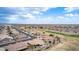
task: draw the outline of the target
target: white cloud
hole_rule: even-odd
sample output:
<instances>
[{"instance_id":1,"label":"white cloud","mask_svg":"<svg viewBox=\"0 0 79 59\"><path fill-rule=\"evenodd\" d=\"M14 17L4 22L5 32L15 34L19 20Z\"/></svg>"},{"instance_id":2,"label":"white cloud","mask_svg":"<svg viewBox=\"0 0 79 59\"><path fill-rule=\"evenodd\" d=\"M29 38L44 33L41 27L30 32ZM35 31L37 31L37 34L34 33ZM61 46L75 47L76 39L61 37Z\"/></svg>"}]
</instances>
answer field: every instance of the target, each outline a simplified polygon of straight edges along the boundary
<instances>
[{"instance_id":1,"label":"white cloud","mask_svg":"<svg viewBox=\"0 0 79 59\"><path fill-rule=\"evenodd\" d=\"M22 15L21 16L25 18L31 19L35 19L35 16L29 13L28 14Z\"/></svg>"},{"instance_id":2,"label":"white cloud","mask_svg":"<svg viewBox=\"0 0 79 59\"><path fill-rule=\"evenodd\" d=\"M23 22L23 23L26 23L29 24L30 23L30 24L52 24L52 19L53 19L52 17L38 18L38 19L29 19L29 20L26 20L26 22ZM22 22L21 23L22 23Z\"/></svg>"},{"instance_id":3,"label":"white cloud","mask_svg":"<svg viewBox=\"0 0 79 59\"><path fill-rule=\"evenodd\" d=\"M72 17L78 16L78 14L74 14L70 13L69 14L65 14L65 16Z\"/></svg>"},{"instance_id":4,"label":"white cloud","mask_svg":"<svg viewBox=\"0 0 79 59\"><path fill-rule=\"evenodd\" d=\"M42 11L46 12L49 8L43 8Z\"/></svg>"},{"instance_id":5,"label":"white cloud","mask_svg":"<svg viewBox=\"0 0 79 59\"><path fill-rule=\"evenodd\" d=\"M52 24L53 17L47 17L43 18L39 18L36 22L38 24Z\"/></svg>"},{"instance_id":6,"label":"white cloud","mask_svg":"<svg viewBox=\"0 0 79 59\"><path fill-rule=\"evenodd\" d=\"M18 15L11 15L6 18L9 20L15 20L16 19Z\"/></svg>"},{"instance_id":7,"label":"white cloud","mask_svg":"<svg viewBox=\"0 0 79 59\"><path fill-rule=\"evenodd\" d=\"M16 7L12 7L14 8L8 8L14 12L16 13L14 15L10 15L5 18L10 22L7 23L19 23L20 22L25 23L29 22L27 23L35 23L33 22L37 23L40 22L38 23L43 23L41 21L48 23L49 22L45 22L48 21L45 19L49 19L47 20L51 19L49 17L44 19L43 17L41 20L41 14L42 14L48 10L49 9L51 8L49 8L45 7L47 8L43 7L45 8L41 7L36 7L30 8L32 7L27 8L23 7L24 8L20 7L22 8L18 7L19 8Z\"/></svg>"},{"instance_id":8,"label":"white cloud","mask_svg":"<svg viewBox=\"0 0 79 59\"><path fill-rule=\"evenodd\" d=\"M71 14L65 14L65 16L73 17L75 15Z\"/></svg>"},{"instance_id":9,"label":"white cloud","mask_svg":"<svg viewBox=\"0 0 79 59\"><path fill-rule=\"evenodd\" d=\"M16 16L17 15L23 16L22 15L25 17L29 17L33 18L35 16L40 16L40 15L44 13L42 12L45 12L49 9L51 8L43 7L32 7L34 8L30 7L26 7L28 8L22 7L20 7L16 8L18 7L14 7L12 8L8 8L11 10L14 12L15 12ZM37 15L34 15L35 14Z\"/></svg>"},{"instance_id":10,"label":"white cloud","mask_svg":"<svg viewBox=\"0 0 79 59\"><path fill-rule=\"evenodd\" d=\"M24 24L27 20L32 21L35 19L35 15L34 17L33 15L29 13L25 15L11 15L5 18L8 20L8 23L15 23L18 22L16 23L22 22L23 23L24 21ZM21 17L22 17L22 18L21 19Z\"/></svg>"},{"instance_id":11,"label":"white cloud","mask_svg":"<svg viewBox=\"0 0 79 59\"><path fill-rule=\"evenodd\" d=\"M38 14L36 15L40 14L40 15L44 13L42 12L46 12L49 8L34 8L31 13Z\"/></svg>"},{"instance_id":12,"label":"white cloud","mask_svg":"<svg viewBox=\"0 0 79 59\"><path fill-rule=\"evenodd\" d=\"M34 8L30 8L33 10L40 11L44 11L45 12L49 9L51 8L47 7L36 7Z\"/></svg>"},{"instance_id":13,"label":"white cloud","mask_svg":"<svg viewBox=\"0 0 79 59\"><path fill-rule=\"evenodd\" d=\"M8 23L12 23L13 21L13 23L17 21L18 20L19 22L18 17L20 16L16 15L11 15L5 18L8 20Z\"/></svg>"},{"instance_id":14,"label":"white cloud","mask_svg":"<svg viewBox=\"0 0 79 59\"><path fill-rule=\"evenodd\" d=\"M33 11L34 14L43 14L38 11Z\"/></svg>"},{"instance_id":15,"label":"white cloud","mask_svg":"<svg viewBox=\"0 0 79 59\"><path fill-rule=\"evenodd\" d=\"M71 12L75 10L79 10L79 7L67 7L63 9L67 12Z\"/></svg>"},{"instance_id":16,"label":"white cloud","mask_svg":"<svg viewBox=\"0 0 79 59\"><path fill-rule=\"evenodd\" d=\"M33 13L38 13L36 14L41 13L46 12L46 11L51 8L47 7L17 7L19 8L16 7L12 8L8 8L15 11L20 14Z\"/></svg>"},{"instance_id":17,"label":"white cloud","mask_svg":"<svg viewBox=\"0 0 79 59\"><path fill-rule=\"evenodd\" d=\"M75 14L75 16L79 16L78 14Z\"/></svg>"},{"instance_id":18,"label":"white cloud","mask_svg":"<svg viewBox=\"0 0 79 59\"><path fill-rule=\"evenodd\" d=\"M48 18L48 20L53 18L51 17L46 17L47 20Z\"/></svg>"},{"instance_id":19,"label":"white cloud","mask_svg":"<svg viewBox=\"0 0 79 59\"><path fill-rule=\"evenodd\" d=\"M64 16L58 16L58 18L63 19L64 19Z\"/></svg>"}]
</instances>

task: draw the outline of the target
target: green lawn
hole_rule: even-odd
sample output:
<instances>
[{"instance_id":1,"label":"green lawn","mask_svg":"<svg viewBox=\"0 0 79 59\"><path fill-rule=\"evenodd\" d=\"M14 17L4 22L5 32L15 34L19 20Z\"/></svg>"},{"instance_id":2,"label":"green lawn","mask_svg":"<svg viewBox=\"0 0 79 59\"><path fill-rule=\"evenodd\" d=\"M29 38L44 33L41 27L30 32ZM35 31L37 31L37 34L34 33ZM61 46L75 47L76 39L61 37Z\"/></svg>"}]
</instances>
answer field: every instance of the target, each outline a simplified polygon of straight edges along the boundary
<instances>
[{"instance_id":1,"label":"green lawn","mask_svg":"<svg viewBox=\"0 0 79 59\"><path fill-rule=\"evenodd\" d=\"M49 35L49 34L58 35L63 35L64 36L66 40L79 40L79 35L72 35L74 34L71 35L63 32L59 32L51 31L47 29L42 30L46 32L45 33Z\"/></svg>"},{"instance_id":2,"label":"green lawn","mask_svg":"<svg viewBox=\"0 0 79 59\"><path fill-rule=\"evenodd\" d=\"M46 32L58 34L66 36L74 37L78 37L79 39L79 35L69 34L64 33L62 32L58 32L50 31L46 31Z\"/></svg>"},{"instance_id":3,"label":"green lawn","mask_svg":"<svg viewBox=\"0 0 79 59\"><path fill-rule=\"evenodd\" d=\"M66 41L67 39L67 42L63 43L62 46L58 47L60 48L55 48L55 50L61 51L59 50L63 51L61 50L68 51L79 51L79 35L72 35L61 32L55 32L47 31L46 29L46 33L56 35L63 35Z\"/></svg>"}]
</instances>

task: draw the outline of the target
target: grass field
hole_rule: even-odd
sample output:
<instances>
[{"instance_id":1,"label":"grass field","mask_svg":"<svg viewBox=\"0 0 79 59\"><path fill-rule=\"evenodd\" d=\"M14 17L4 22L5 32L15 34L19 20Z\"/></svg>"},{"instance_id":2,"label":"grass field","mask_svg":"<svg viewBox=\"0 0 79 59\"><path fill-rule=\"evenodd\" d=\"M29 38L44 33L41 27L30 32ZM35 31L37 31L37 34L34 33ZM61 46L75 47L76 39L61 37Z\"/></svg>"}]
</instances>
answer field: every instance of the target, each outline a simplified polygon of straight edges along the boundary
<instances>
[{"instance_id":1,"label":"grass field","mask_svg":"<svg viewBox=\"0 0 79 59\"><path fill-rule=\"evenodd\" d=\"M79 35L72 35L60 32L54 32L48 31L46 30L47 35L48 34L52 34L57 36L61 35L64 36L64 40L66 40L64 42L59 44L54 47L49 48L48 51L50 50L50 51L54 50L53 51L57 50L55 51L79 51Z\"/></svg>"}]
</instances>

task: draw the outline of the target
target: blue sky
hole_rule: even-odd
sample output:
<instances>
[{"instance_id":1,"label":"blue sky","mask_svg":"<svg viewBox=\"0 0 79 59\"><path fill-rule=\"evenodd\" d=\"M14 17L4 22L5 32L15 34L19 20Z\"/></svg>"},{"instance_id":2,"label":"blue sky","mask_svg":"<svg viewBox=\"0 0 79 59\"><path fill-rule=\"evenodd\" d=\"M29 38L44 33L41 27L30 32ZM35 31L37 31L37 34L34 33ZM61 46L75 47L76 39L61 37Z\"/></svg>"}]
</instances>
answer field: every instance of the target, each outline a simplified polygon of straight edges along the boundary
<instances>
[{"instance_id":1,"label":"blue sky","mask_svg":"<svg viewBox=\"0 0 79 59\"><path fill-rule=\"evenodd\" d=\"M7 23L22 24L79 24L79 8L77 7L0 7L0 23Z\"/></svg>"}]
</instances>

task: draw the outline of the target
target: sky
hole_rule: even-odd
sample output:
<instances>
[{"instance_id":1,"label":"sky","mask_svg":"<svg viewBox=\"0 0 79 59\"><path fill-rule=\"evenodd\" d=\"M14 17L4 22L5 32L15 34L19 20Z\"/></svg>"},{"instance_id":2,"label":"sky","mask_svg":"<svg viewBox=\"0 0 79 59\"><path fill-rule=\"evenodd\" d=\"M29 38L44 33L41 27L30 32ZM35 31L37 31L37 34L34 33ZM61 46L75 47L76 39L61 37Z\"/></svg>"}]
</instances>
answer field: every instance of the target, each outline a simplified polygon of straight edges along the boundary
<instances>
[{"instance_id":1,"label":"sky","mask_svg":"<svg viewBox=\"0 0 79 59\"><path fill-rule=\"evenodd\" d=\"M77 7L0 7L0 23L5 23L20 24L79 24L79 8Z\"/></svg>"}]
</instances>

